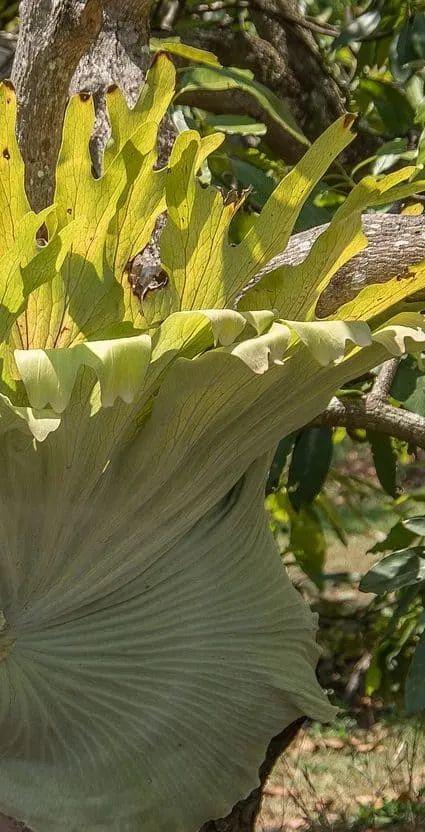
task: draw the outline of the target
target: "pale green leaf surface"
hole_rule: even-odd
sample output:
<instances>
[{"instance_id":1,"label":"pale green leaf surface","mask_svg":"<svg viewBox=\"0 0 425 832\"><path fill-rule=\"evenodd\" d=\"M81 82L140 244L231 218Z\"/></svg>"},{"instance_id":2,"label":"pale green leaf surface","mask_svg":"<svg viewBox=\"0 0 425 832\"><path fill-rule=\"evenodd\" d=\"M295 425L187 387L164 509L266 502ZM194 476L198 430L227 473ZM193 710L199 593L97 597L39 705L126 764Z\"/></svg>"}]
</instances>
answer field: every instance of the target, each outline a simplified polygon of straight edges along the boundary
<instances>
[{"instance_id":1,"label":"pale green leaf surface","mask_svg":"<svg viewBox=\"0 0 425 832\"><path fill-rule=\"evenodd\" d=\"M399 356L407 352L413 353L423 351L425 344L425 320L424 316L418 313L407 313L401 313L388 321L386 325L381 327L374 332L374 340L383 344L390 354L395 356Z\"/></svg>"},{"instance_id":2,"label":"pale green leaf surface","mask_svg":"<svg viewBox=\"0 0 425 832\"><path fill-rule=\"evenodd\" d=\"M366 323L359 321L323 321L306 323L295 321L285 321L286 325L291 329L310 350L316 361L324 366L342 357L346 350L347 344L363 347L370 346L372 342L371 333Z\"/></svg>"},{"instance_id":3,"label":"pale green leaf surface","mask_svg":"<svg viewBox=\"0 0 425 832\"><path fill-rule=\"evenodd\" d=\"M40 410L50 405L57 414L63 412L69 402L79 368L84 365L90 367L95 371L100 383L102 406L111 407L118 396L128 404L132 402L142 386L144 377L150 360L151 340L148 335L141 335L136 337L97 342L93 341L77 345L68 349L44 350L15 350L15 359L19 372L27 390L29 401L33 407Z\"/></svg>"}]
</instances>

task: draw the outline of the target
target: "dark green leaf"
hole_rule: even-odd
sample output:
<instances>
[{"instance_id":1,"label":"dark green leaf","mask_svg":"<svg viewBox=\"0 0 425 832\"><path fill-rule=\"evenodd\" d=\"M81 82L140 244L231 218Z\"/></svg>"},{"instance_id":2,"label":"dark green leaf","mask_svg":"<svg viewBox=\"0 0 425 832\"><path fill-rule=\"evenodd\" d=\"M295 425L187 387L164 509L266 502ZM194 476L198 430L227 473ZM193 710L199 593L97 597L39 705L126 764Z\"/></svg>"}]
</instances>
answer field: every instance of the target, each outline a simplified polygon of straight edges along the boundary
<instances>
[{"instance_id":1,"label":"dark green leaf","mask_svg":"<svg viewBox=\"0 0 425 832\"><path fill-rule=\"evenodd\" d=\"M416 517L412 517L408 518L403 521L403 525L407 530L415 535L420 536L425 536L425 516L420 516Z\"/></svg>"},{"instance_id":2,"label":"dark green leaf","mask_svg":"<svg viewBox=\"0 0 425 832\"><path fill-rule=\"evenodd\" d=\"M290 542L289 546L301 568L320 588L323 582L323 569L326 552L326 544L323 530L317 514L312 506L303 506L299 513L291 517Z\"/></svg>"},{"instance_id":3,"label":"dark green leaf","mask_svg":"<svg viewBox=\"0 0 425 832\"><path fill-rule=\"evenodd\" d=\"M302 144L307 147L309 143L296 122L288 105L265 86L255 80L251 72L232 67L224 67L218 70L211 67L204 66L190 68L184 71L181 77L181 83L178 95L202 90L215 91L225 97L230 90L233 99L232 91L238 90L252 98L261 111L260 120L264 121L271 120Z\"/></svg>"},{"instance_id":4,"label":"dark green leaf","mask_svg":"<svg viewBox=\"0 0 425 832\"><path fill-rule=\"evenodd\" d=\"M326 494L323 492L317 496L317 504L323 512L328 522L339 539L344 546L348 546L347 536L340 517L336 508Z\"/></svg>"},{"instance_id":5,"label":"dark green leaf","mask_svg":"<svg viewBox=\"0 0 425 832\"><path fill-rule=\"evenodd\" d=\"M417 584L425 580L425 549L420 546L395 552L386 557L373 566L360 582L361 591L379 594L397 590L403 587Z\"/></svg>"},{"instance_id":6,"label":"dark green leaf","mask_svg":"<svg viewBox=\"0 0 425 832\"><path fill-rule=\"evenodd\" d=\"M397 44L397 52L400 64L404 66L409 64L414 66L414 68L421 68L425 61L425 14L415 14L405 25L400 32Z\"/></svg>"},{"instance_id":7,"label":"dark green leaf","mask_svg":"<svg viewBox=\"0 0 425 832\"><path fill-rule=\"evenodd\" d=\"M333 448L332 437L332 429L325 427L312 427L304 430L299 434L295 444L288 476L288 495L293 508L298 512L303 505L309 505L320 491L326 479L332 459Z\"/></svg>"},{"instance_id":8,"label":"dark green leaf","mask_svg":"<svg viewBox=\"0 0 425 832\"><path fill-rule=\"evenodd\" d=\"M403 521L398 521L390 530L385 539L376 543L372 548L367 551L372 554L403 549L408 547L416 540L417 536L410 531L403 525Z\"/></svg>"},{"instance_id":9,"label":"dark green leaf","mask_svg":"<svg viewBox=\"0 0 425 832\"><path fill-rule=\"evenodd\" d=\"M359 82L359 90L360 100L365 108L366 103L373 103L383 123L385 130L390 133L397 135L404 134L410 129L414 119L414 110L403 92L394 85L372 78L361 78Z\"/></svg>"},{"instance_id":10,"label":"dark green leaf","mask_svg":"<svg viewBox=\"0 0 425 832\"><path fill-rule=\"evenodd\" d=\"M418 644L410 666L406 681L405 696L405 703L408 714L412 714L422 711L425 707L425 633L423 633Z\"/></svg>"},{"instance_id":11,"label":"dark green leaf","mask_svg":"<svg viewBox=\"0 0 425 832\"><path fill-rule=\"evenodd\" d=\"M397 497L399 493L399 489L397 483L397 458L391 440L389 436L372 431L367 431L367 438L370 444L377 477L384 490L392 497Z\"/></svg>"},{"instance_id":12,"label":"dark green leaf","mask_svg":"<svg viewBox=\"0 0 425 832\"><path fill-rule=\"evenodd\" d=\"M391 395L398 401L403 403L406 408L420 415L425 416L425 373L419 369L417 362L413 356L409 355L401 361L394 380L391 391Z\"/></svg>"},{"instance_id":13,"label":"dark green leaf","mask_svg":"<svg viewBox=\"0 0 425 832\"><path fill-rule=\"evenodd\" d=\"M291 450L295 440L295 434L291 434L279 441L270 469L268 481L266 487L266 496L279 487L280 478L286 463L287 458Z\"/></svg>"},{"instance_id":14,"label":"dark green leaf","mask_svg":"<svg viewBox=\"0 0 425 832\"><path fill-rule=\"evenodd\" d=\"M265 135L267 129L265 124L258 121L254 120L249 116L226 114L221 115L209 114L203 120L204 124L207 125L217 131L226 133L230 135L257 135L261 136Z\"/></svg>"}]
</instances>

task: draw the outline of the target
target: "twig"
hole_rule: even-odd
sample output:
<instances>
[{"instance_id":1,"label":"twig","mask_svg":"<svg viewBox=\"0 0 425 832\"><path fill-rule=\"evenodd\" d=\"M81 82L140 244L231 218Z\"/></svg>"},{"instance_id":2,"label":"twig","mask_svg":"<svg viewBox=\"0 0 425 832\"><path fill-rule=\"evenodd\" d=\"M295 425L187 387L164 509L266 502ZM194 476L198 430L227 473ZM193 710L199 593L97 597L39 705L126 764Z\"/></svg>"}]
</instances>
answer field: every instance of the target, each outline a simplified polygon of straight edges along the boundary
<instances>
[{"instance_id":1,"label":"twig","mask_svg":"<svg viewBox=\"0 0 425 832\"><path fill-rule=\"evenodd\" d=\"M276 10L271 8L263 3L262 0L250 0L251 4L261 10L264 14L273 19L296 25L315 33L327 35L333 37L337 37L340 33L339 29L328 24L319 24L309 18L302 17L283 9Z\"/></svg>"},{"instance_id":2,"label":"twig","mask_svg":"<svg viewBox=\"0 0 425 832\"><path fill-rule=\"evenodd\" d=\"M382 366L377 376L371 391L368 396L368 402L375 400L379 402L384 402L388 399L395 376L396 375L400 360L399 358L393 358L385 362Z\"/></svg>"}]
</instances>

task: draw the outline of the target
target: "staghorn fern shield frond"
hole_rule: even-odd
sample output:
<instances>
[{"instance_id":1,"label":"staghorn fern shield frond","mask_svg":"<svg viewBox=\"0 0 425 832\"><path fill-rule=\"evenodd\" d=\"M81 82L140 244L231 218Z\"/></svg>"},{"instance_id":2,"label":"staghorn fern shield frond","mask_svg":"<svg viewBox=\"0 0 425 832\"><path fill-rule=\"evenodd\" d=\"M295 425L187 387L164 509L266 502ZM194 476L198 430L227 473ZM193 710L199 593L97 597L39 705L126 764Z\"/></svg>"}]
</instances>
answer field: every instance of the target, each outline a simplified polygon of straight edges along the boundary
<instances>
[{"instance_id":1,"label":"staghorn fern shield frond","mask_svg":"<svg viewBox=\"0 0 425 832\"><path fill-rule=\"evenodd\" d=\"M229 244L228 231L235 210L214 187L202 188L196 171L221 139L189 131L178 136L167 169L156 169L156 132L174 91L173 65L161 54L153 66L138 106L128 112L118 90L108 96L113 138L101 180L92 179L87 145L93 123L92 100L77 96L69 105L58 167L55 205L36 216L30 212L23 186L23 167L14 136L14 94L2 87L0 134L0 326L2 367L0 405L0 520L2 528L0 571L0 811L24 821L36 832L195 832L208 818L222 816L258 783L258 770L270 739L302 714L325 721L334 713L316 682L315 622L282 569L263 511L264 486L270 454L279 439L318 415L338 386L393 354L423 347L422 317L403 308L406 297L425 286L425 265L419 264L404 281L366 288L330 319L317 318L316 303L338 268L367 244L361 229L361 211L425 187L405 181L413 170L360 184L301 266L277 270L244 292L255 274L286 245L300 209L320 176L352 138L349 119L335 123L276 189L251 230L237 247ZM157 218L166 210L167 223L161 239L161 259L167 282L139 302L129 286L126 263L149 242Z\"/></svg>"}]
</instances>

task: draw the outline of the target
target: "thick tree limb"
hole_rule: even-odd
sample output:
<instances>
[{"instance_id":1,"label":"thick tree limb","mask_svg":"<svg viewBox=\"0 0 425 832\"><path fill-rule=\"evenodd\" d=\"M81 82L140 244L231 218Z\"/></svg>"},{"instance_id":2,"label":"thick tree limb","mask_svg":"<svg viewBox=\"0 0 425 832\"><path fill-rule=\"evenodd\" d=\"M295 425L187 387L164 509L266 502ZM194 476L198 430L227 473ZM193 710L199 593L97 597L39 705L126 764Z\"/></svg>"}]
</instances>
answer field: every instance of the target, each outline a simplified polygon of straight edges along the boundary
<instances>
[{"instance_id":1,"label":"thick tree limb","mask_svg":"<svg viewBox=\"0 0 425 832\"><path fill-rule=\"evenodd\" d=\"M401 279L407 275L410 266L425 259L425 218L390 214L364 214L363 219L363 229L369 242L367 247L337 272L328 288L321 297L318 308L319 315L325 317L333 312L343 303L353 298L362 287L371 283L384 283L392 278ZM328 226L322 225L297 234L292 237L285 251L273 259L259 274L256 280L263 274L283 265L297 264L305 258L315 240Z\"/></svg>"}]
</instances>

